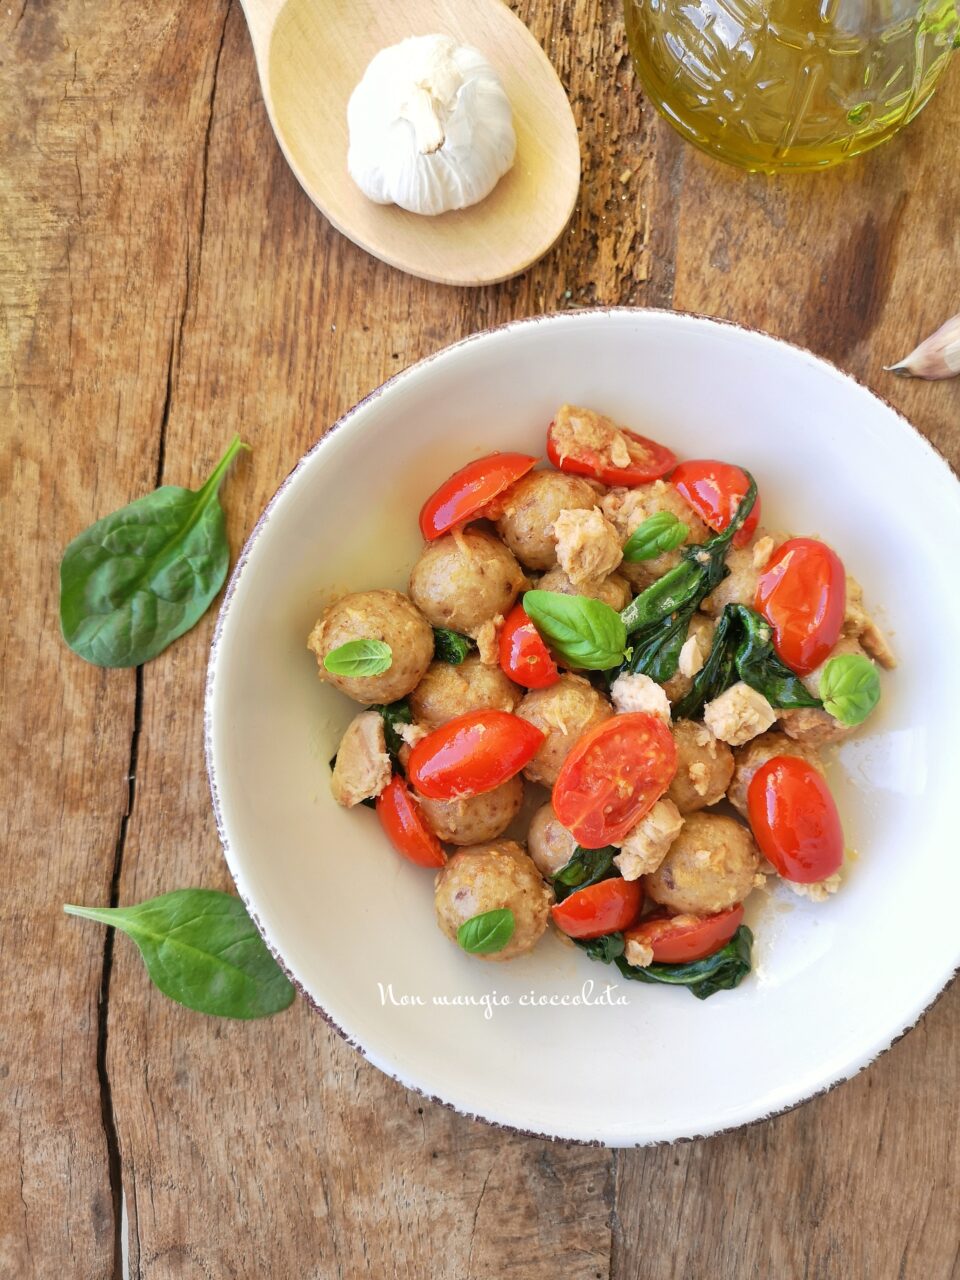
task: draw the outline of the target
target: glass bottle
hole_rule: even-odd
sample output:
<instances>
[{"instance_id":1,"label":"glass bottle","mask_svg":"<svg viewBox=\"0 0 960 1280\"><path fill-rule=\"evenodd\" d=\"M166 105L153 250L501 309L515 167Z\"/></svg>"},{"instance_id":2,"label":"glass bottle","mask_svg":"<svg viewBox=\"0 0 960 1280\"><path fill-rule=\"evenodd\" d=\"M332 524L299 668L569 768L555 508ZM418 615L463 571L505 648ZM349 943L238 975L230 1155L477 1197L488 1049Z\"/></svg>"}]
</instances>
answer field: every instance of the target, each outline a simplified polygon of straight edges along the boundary
<instances>
[{"instance_id":1,"label":"glass bottle","mask_svg":"<svg viewBox=\"0 0 960 1280\"><path fill-rule=\"evenodd\" d=\"M626 27L635 65L648 97L687 139L712 154L753 171L809 170L827 167L879 144L905 125L924 107L960 42L960 0L741 0L625 0Z\"/></svg>"}]
</instances>

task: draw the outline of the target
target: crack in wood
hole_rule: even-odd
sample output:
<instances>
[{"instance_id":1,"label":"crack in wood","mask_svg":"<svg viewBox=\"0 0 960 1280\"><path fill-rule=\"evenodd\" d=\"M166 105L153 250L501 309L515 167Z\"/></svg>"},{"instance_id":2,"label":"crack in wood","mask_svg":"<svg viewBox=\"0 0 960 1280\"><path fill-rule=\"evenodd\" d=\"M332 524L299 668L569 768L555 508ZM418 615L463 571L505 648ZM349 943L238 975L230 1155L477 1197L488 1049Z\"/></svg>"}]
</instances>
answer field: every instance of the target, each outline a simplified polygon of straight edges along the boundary
<instances>
[{"instance_id":1,"label":"crack in wood","mask_svg":"<svg viewBox=\"0 0 960 1280\"><path fill-rule=\"evenodd\" d=\"M203 146L201 176L202 181L198 235L197 268L197 287L199 287L199 280L202 262L207 200L207 181L209 154L221 57L224 45L227 25L232 7L232 0L228 0L224 13L224 17L214 63L208 113Z\"/></svg>"},{"instance_id":2,"label":"crack in wood","mask_svg":"<svg viewBox=\"0 0 960 1280\"><path fill-rule=\"evenodd\" d=\"M114 1240L112 1280L122 1280L122 1164L111 1085L107 1064L108 1026L108 1009L115 937L115 930L109 927L105 933L102 974L98 1002L97 1070L100 1092L102 1122L107 1148L110 1196L113 1208ZM127 835L136 795L136 774L143 713L143 668L139 666L136 670L134 715L127 774L127 802L120 820L111 880L109 904L112 908L119 904L119 886Z\"/></svg>"}]
</instances>

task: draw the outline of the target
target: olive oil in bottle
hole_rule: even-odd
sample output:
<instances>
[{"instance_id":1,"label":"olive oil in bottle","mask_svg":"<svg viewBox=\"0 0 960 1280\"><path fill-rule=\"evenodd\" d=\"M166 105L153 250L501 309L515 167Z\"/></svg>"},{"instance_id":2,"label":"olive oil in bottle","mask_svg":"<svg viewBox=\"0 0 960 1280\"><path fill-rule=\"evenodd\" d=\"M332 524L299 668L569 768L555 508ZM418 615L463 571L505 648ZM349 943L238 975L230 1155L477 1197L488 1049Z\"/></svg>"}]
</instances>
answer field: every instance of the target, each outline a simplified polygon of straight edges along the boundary
<instances>
[{"instance_id":1,"label":"olive oil in bottle","mask_svg":"<svg viewBox=\"0 0 960 1280\"><path fill-rule=\"evenodd\" d=\"M808 170L830 166L885 141L917 114L929 99L960 41L960 0L715 0L625 0L626 28L636 68L647 96L686 138L707 152L753 171Z\"/></svg>"}]
</instances>

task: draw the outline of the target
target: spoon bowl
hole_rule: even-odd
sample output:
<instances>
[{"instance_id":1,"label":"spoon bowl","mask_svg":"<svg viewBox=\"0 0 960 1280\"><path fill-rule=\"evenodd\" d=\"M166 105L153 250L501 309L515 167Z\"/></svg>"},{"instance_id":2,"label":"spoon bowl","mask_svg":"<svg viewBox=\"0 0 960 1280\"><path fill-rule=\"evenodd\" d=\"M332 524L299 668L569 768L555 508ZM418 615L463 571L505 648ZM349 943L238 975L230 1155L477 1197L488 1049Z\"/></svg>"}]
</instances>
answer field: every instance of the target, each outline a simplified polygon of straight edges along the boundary
<instances>
[{"instance_id":1,"label":"spoon bowl","mask_svg":"<svg viewBox=\"0 0 960 1280\"><path fill-rule=\"evenodd\" d=\"M530 32L501 0L406 0L402 5L361 0L242 0L254 47L265 102L278 142L300 184L325 216L344 235L375 256L408 273L440 283L474 286L503 280L522 272L551 248L570 219L579 190L580 158L576 127L567 97L554 69ZM347 172L347 102L370 60L379 50L408 36L442 33L478 48L499 73L513 109L518 149L514 166L483 201L466 209L430 217L371 202L354 183Z\"/></svg>"}]
</instances>

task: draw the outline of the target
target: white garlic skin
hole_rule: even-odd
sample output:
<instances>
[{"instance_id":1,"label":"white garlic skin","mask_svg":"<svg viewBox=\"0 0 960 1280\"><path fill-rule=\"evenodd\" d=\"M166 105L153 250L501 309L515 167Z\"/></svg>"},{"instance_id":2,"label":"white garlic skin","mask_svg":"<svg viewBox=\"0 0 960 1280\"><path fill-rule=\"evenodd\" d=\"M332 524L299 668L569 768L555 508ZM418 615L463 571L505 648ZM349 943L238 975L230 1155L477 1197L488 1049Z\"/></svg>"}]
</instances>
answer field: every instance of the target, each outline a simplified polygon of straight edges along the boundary
<instances>
[{"instance_id":1,"label":"white garlic skin","mask_svg":"<svg viewBox=\"0 0 960 1280\"><path fill-rule=\"evenodd\" d=\"M900 377L915 377L930 380L948 379L960 375L960 314L950 319L899 363L885 368Z\"/></svg>"},{"instance_id":2,"label":"white garlic skin","mask_svg":"<svg viewBox=\"0 0 960 1280\"><path fill-rule=\"evenodd\" d=\"M369 64L348 103L349 148L348 173L368 198L380 204L396 204L411 212L432 215L466 207L484 199L513 164L516 148L511 106L497 73L480 52L441 34L409 38L378 53Z\"/></svg>"}]
</instances>

